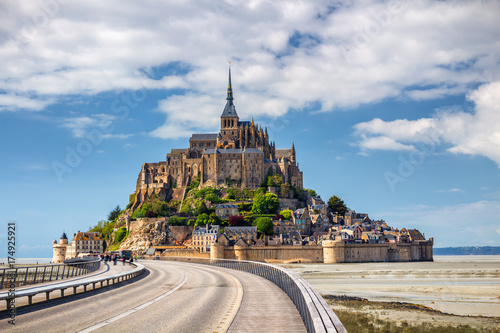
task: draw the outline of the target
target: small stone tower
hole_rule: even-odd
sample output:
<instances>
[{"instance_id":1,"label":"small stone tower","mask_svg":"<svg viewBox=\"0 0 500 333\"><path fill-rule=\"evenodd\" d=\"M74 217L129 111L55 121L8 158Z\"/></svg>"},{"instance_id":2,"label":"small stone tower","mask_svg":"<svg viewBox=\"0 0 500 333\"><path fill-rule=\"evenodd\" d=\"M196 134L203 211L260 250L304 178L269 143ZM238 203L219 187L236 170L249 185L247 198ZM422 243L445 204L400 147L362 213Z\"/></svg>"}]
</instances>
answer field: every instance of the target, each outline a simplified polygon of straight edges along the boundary
<instances>
[{"instance_id":1,"label":"small stone tower","mask_svg":"<svg viewBox=\"0 0 500 333\"><path fill-rule=\"evenodd\" d=\"M68 244L68 239L64 231L61 236L58 245L56 240L53 241L53 257L52 262L55 263L60 263L64 261L66 257L66 253Z\"/></svg>"}]
</instances>

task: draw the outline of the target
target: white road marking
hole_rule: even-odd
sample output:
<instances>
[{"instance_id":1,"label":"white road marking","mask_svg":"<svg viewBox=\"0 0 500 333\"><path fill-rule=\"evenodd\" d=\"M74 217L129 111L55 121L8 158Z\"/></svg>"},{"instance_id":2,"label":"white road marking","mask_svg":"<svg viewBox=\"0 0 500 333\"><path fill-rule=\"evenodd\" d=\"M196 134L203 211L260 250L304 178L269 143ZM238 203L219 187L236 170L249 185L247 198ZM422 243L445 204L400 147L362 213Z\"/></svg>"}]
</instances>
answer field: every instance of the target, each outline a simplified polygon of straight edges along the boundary
<instances>
[{"instance_id":1,"label":"white road marking","mask_svg":"<svg viewBox=\"0 0 500 333\"><path fill-rule=\"evenodd\" d=\"M92 332L109 324L116 321L121 319L131 314L143 309L156 302L171 294L176 291L180 288L187 282L188 278L187 274L185 272L183 281L176 286L172 289L165 293L151 300L123 313L87 328L78 332L79 333L85 333Z\"/></svg>"}]
</instances>

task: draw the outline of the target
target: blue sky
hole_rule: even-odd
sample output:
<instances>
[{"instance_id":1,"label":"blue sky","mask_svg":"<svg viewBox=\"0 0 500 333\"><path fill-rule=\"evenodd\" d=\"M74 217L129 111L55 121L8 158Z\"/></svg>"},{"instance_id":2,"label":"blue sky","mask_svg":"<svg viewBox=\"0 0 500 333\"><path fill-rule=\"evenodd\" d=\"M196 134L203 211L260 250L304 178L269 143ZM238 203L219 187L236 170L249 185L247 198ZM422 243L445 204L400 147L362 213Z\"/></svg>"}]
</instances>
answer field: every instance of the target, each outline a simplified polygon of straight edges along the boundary
<instances>
[{"instance_id":1,"label":"blue sky","mask_svg":"<svg viewBox=\"0 0 500 333\"><path fill-rule=\"evenodd\" d=\"M0 100L1 208L5 229L0 231L0 239L5 245L7 221L17 221L19 257L51 257L51 242L65 230L70 235L97 223L117 204L124 207L133 191L142 163L162 161L170 149L187 147L190 133L216 133L225 101L228 59L232 61L232 78L236 109L241 119L252 119L266 127L279 148L295 147L306 187L315 189L325 200L334 194L343 198L349 207L377 219L385 219L391 226L417 228L434 239L437 247L469 245L500 245L500 79L499 2L495 1L322 1L242 1L236 0L126 3L116 2L51 0L30 2L4 1L0 3Z\"/></svg>"}]
</instances>

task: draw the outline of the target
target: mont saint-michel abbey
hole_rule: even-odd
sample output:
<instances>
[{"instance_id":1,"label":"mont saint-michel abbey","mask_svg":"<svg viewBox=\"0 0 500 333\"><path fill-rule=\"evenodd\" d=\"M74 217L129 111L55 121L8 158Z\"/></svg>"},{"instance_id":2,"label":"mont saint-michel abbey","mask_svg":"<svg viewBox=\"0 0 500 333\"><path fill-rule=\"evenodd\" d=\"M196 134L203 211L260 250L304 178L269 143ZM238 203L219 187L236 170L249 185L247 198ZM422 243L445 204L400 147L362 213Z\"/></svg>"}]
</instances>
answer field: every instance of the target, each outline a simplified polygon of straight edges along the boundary
<instances>
[{"instance_id":1,"label":"mont saint-michel abbey","mask_svg":"<svg viewBox=\"0 0 500 333\"><path fill-rule=\"evenodd\" d=\"M137 208L148 197L153 193L165 199L172 195L176 199L189 182L199 177L201 186L223 186L229 181L239 184L243 188L257 188L265 178L270 169L273 174L281 174L285 182L293 186L303 188L303 176L296 160L296 154L294 145L287 149L277 149L274 142L269 142L267 128L263 128L251 121L241 121L233 103L233 95L231 81L231 71L229 67L229 78L227 92L226 104L220 117L220 133L206 134L193 134L189 140L189 148L183 149L173 149L166 155L166 161L155 163L145 163L139 174L136 191L137 195L133 208Z\"/></svg>"}]
</instances>

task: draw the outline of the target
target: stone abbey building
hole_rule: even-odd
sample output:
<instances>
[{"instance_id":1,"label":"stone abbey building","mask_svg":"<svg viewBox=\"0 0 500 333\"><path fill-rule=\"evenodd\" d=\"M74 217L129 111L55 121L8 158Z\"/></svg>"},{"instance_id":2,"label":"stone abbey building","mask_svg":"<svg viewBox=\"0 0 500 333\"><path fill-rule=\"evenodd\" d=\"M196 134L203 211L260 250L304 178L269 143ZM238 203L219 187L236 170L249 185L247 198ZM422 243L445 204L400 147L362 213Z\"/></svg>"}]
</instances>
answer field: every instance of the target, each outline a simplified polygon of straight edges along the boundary
<instances>
[{"instance_id":1,"label":"stone abbey building","mask_svg":"<svg viewBox=\"0 0 500 333\"><path fill-rule=\"evenodd\" d=\"M267 128L263 128L251 121L240 121L233 102L233 95L231 81L231 72L229 67L229 78L227 92L226 105L220 117L220 133L206 134L193 134L189 141L189 148L183 149L173 149L166 155L166 161L143 164L137 180L136 198L132 209L138 208L153 193L166 200L172 199L181 200L187 185L193 180L199 178L201 187L208 186L223 186L229 182L238 184L242 188L258 188L270 169L273 174L282 175L284 181L295 187L303 188L303 176L296 160L296 154L294 145L288 149L277 149L274 142L269 142Z\"/></svg>"}]
</instances>

